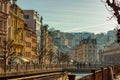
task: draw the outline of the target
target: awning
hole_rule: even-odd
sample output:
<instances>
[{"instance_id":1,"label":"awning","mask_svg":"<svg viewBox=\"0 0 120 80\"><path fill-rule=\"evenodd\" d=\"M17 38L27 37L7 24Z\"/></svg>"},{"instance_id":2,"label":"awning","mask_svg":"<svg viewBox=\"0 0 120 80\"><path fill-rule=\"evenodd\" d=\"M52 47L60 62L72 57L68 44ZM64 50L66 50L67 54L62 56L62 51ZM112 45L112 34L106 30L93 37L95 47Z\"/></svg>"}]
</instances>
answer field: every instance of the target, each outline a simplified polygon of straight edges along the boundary
<instances>
[{"instance_id":1,"label":"awning","mask_svg":"<svg viewBox=\"0 0 120 80\"><path fill-rule=\"evenodd\" d=\"M25 58L21 57L21 59L25 62L29 62L29 60Z\"/></svg>"},{"instance_id":2,"label":"awning","mask_svg":"<svg viewBox=\"0 0 120 80\"><path fill-rule=\"evenodd\" d=\"M22 61L21 57L17 56L19 57L14 58L13 61L14 63L21 64L23 63L23 59Z\"/></svg>"},{"instance_id":3,"label":"awning","mask_svg":"<svg viewBox=\"0 0 120 80\"><path fill-rule=\"evenodd\" d=\"M19 56L17 57L13 60L15 63L20 63L21 64L25 62L29 62L29 60L25 58Z\"/></svg>"}]
</instances>

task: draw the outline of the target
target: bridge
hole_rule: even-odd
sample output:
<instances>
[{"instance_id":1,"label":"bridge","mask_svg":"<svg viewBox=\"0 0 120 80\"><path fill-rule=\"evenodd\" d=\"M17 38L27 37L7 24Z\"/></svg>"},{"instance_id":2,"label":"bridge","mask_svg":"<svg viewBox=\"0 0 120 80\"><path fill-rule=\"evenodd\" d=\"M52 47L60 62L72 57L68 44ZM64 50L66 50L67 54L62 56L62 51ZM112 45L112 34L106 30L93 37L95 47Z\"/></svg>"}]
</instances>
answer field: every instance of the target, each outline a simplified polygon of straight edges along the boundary
<instances>
[{"instance_id":1,"label":"bridge","mask_svg":"<svg viewBox=\"0 0 120 80\"><path fill-rule=\"evenodd\" d=\"M113 80L109 78L112 78L112 73L113 75L114 73L114 77L116 77L116 74L117 76L120 70L120 66L118 65L99 65L101 64L93 65L89 66L89 65L82 66L67 64L60 65L56 64L57 65L26 65L28 66L24 65L8 65L6 68L6 72L1 72L0 75L0 80L17 80L15 79L20 80L32 80L36 79L43 80L52 80L56 79L63 80L67 80L69 77L69 80L75 80L75 76L77 76L77 75L73 73L78 73L83 72L88 73L88 75L77 78L77 80ZM113 73L111 71L112 69L113 71ZM60 79L61 78L63 79Z\"/></svg>"}]
</instances>

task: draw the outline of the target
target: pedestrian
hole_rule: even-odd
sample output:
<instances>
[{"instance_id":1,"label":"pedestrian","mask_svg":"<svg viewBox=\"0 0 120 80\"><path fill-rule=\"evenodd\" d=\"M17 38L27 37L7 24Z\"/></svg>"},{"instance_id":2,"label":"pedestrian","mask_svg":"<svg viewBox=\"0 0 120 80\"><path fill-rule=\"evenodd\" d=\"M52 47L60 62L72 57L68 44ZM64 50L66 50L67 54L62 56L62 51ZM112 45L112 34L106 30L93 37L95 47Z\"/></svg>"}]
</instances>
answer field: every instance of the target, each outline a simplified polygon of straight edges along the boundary
<instances>
[{"instance_id":1,"label":"pedestrian","mask_svg":"<svg viewBox=\"0 0 120 80\"><path fill-rule=\"evenodd\" d=\"M89 61L89 66L91 69L91 63Z\"/></svg>"}]
</instances>

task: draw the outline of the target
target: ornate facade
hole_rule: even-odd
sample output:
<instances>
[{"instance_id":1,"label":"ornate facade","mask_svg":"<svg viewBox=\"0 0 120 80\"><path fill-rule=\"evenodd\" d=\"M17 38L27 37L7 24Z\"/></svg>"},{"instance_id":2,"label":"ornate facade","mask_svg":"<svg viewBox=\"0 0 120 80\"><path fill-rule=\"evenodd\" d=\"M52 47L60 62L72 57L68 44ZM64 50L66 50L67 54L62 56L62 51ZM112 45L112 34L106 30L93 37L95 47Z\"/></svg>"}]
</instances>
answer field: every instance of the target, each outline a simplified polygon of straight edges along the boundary
<instances>
[{"instance_id":1,"label":"ornate facade","mask_svg":"<svg viewBox=\"0 0 120 80\"><path fill-rule=\"evenodd\" d=\"M92 39L90 36L89 38L81 40L79 45L77 46L76 51L76 58L78 62L92 63L94 63L98 62L98 58L96 57L98 57L97 52L97 44L96 39Z\"/></svg>"},{"instance_id":2,"label":"ornate facade","mask_svg":"<svg viewBox=\"0 0 120 80\"><path fill-rule=\"evenodd\" d=\"M5 50L4 50L6 46L4 43L5 40L7 43L8 39L8 31L9 25L8 27L9 21L8 23L9 19L9 12L10 8L9 10L10 2L9 0L0 0L0 66L1 68L1 64L6 63L4 61L4 57L6 54L5 55Z\"/></svg>"},{"instance_id":3,"label":"ornate facade","mask_svg":"<svg viewBox=\"0 0 120 80\"><path fill-rule=\"evenodd\" d=\"M24 39L24 33L23 35L24 31L24 25L23 12L21 8L16 4L16 0L13 0L13 3L11 4L10 15L10 21L11 25L10 23L10 27L9 31L10 29L10 34L9 41L14 41L12 42L11 53L15 53L13 56L13 57L24 56L25 50L25 44L26 46Z\"/></svg>"}]
</instances>

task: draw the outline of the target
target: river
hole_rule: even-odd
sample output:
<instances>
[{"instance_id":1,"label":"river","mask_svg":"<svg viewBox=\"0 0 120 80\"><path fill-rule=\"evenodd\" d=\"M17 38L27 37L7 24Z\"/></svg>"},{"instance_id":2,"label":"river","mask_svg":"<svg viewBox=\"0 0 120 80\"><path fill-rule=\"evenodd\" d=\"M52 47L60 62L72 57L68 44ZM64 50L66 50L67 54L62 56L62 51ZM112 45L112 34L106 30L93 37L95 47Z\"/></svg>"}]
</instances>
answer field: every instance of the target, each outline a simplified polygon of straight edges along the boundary
<instances>
[{"instance_id":1,"label":"river","mask_svg":"<svg viewBox=\"0 0 120 80\"><path fill-rule=\"evenodd\" d=\"M72 73L76 75L76 79L78 79L91 73L86 73L83 72L79 73Z\"/></svg>"}]
</instances>

